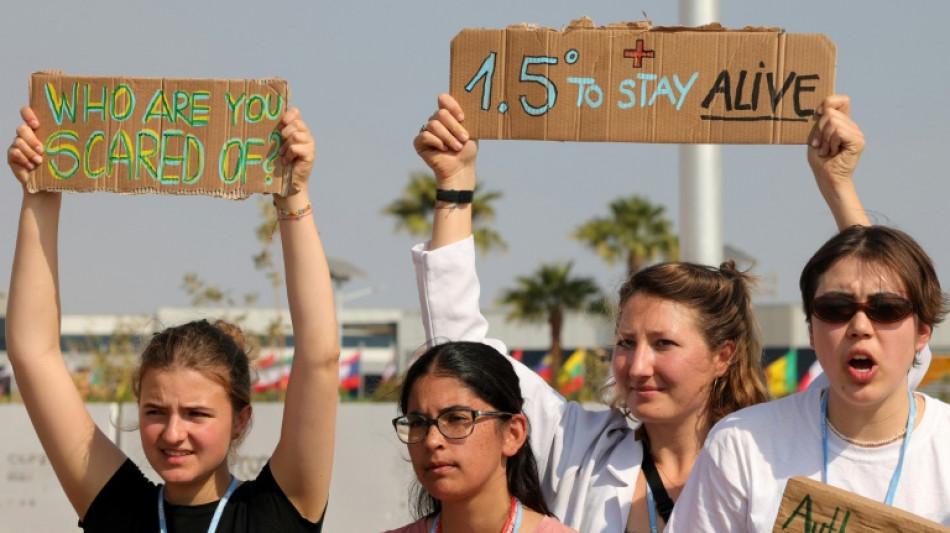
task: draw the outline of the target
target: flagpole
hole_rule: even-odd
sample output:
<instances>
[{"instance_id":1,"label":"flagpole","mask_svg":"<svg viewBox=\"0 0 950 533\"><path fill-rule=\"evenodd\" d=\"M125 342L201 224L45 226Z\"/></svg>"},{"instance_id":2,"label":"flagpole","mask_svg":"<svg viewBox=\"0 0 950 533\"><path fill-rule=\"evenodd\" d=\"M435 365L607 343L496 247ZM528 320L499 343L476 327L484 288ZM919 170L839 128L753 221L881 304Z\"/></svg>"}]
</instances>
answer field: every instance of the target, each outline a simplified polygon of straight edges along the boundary
<instances>
[{"instance_id":1,"label":"flagpole","mask_svg":"<svg viewBox=\"0 0 950 533\"><path fill-rule=\"evenodd\" d=\"M679 146L679 195L679 234L680 256L682 260L718 266L722 260L723 249L722 226L722 164L721 147L717 145L697 144ZM684 26L699 26L720 21L719 0L679 0L679 23Z\"/></svg>"}]
</instances>

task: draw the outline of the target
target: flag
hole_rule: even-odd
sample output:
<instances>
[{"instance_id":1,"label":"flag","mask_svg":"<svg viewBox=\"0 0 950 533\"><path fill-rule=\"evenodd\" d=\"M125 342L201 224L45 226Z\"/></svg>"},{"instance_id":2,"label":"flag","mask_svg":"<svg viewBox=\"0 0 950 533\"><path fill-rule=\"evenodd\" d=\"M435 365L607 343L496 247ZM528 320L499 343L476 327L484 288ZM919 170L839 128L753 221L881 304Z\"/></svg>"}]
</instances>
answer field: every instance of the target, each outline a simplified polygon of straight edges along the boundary
<instances>
[{"instance_id":1,"label":"flag","mask_svg":"<svg viewBox=\"0 0 950 533\"><path fill-rule=\"evenodd\" d=\"M772 362L764 369L769 392L773 398L779 398L795 392L798 386L797 373L797 350L790 350L789 352Z\"/></svg>"},{"instance_id":2,"label":"flag","mask_svg":"<svg viewBox=\"0 0 950 533\"><path fill-rule=\"evenodd\" d=\"M518 361L522 361L523 357L523 351L522 349L518 349L513 352L510 353L510 357Z\"/></svg>"},{"instance_id":3,"label":"flag","mask_svg":"<svg viewBox=\"0 0 950 533\"><path fill-rule=\"evenodd\" d=\"M397 367L396 354L395 349L391 358L384 369L381 378L381 383L384 383L395 377L397 373Z\"/></svg>"},{"instance_id":4,"label":"flag","mask_svg":"<svg viewBox=\"0 0 950 533\"><path fill-rule=\"evenodd\" d=\"M583 388L586 351L584 348L579 348L563 363L557 382L558 388L562 395L566 395L578 392Z\"/></svg>"},{"instance_id":5,"label":"flag","mask_svg":"<svg viewBox=\"0 0 950 533\"><path fill-rule=\"evenodd\" d=\"M355 350L352 355L341 361L339 373L340 379L340 387L344 390L356 390L360 387L362 377L360 371L360 350Z\"/></svg>"},{"instance_id":6,"label":"flag","mask_svg":"<svg viewBox=\"0 0 950 533\"><path fill-rule=\"evenodd\" d=\"M260 392L272 389L286 389L289 380L292 358L287 358L282 360L278 359L278 350L274 349L266 356L257 363L257 367L258 379L253 386L254 392Z\"/></svg>"},{"instance_id":7,"label":"flag","mask_svg":"<svg viewBox=\"0 0 950 533\"><path fill-rule=\"evenodd\" d=\"M551 362L552 358L550 353L547 353L542 359L536 366L534 369L536 373L540 376L546 381L550 383L551 381Z\"/></svg>"},{"instance_id":8,"label":"flag","mask_svg":"<svg viewBox=\"0 0 950 533\"><path fill-rule=\"evenodd\" d=\"M824 372L818 360L816 359L809 368L805 375L799 383L797 391L803 391L819 376Z\"/></svg>"}]
</instances>

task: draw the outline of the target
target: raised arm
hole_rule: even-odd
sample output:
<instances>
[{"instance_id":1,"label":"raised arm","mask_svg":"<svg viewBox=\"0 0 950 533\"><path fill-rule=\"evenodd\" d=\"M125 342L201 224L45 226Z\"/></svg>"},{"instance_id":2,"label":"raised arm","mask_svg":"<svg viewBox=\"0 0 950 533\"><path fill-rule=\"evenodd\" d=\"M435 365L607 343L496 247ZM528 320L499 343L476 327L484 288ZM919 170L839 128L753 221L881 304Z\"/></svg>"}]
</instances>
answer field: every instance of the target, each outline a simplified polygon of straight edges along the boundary
<instances>
[{"instance_id":1,"label":"raised arm","mask_svg":"<svg viewBox=\"0 0 950 533\"><path fill-rule=\"evenodd\" d=\"M58 269L58 230L61 194L44 192L30 194L24 188L10 288L6 320L8 354L23 401L44 450L68 498L79 517L83 517L97 494L125 460L124 454L100 431L91 418L63 360L60 348L60 311ZM33 131L40 126L32 110L26 107L21 110L24 122L17 130L17 137L8 151L8 163L16 178L24 185L31 169L43 163L42 146Z\"/></svg>"},{"instance_id":2,"label":"raised arm","mask_svg":"<svg viewBox=\"0 0 950 533\"><path fill-rule=\"evenodd\" d=\"M450 95L443 94L439 96L439 107L414 140L414 147L419 155L433 171L439 190L463 190L470 191L474 189L476 178L475 166L478 143L470 139L468 133L461 124L464 115L459 105ZM437 201L433 223L433 235L428 247L431 251L464 239L472 235L472 216L470 203L454 203Z\"/></svg>"},{"instance_id":3,"label":"raised arm","mask_svg":"<svg viewBox=\"0 0 950 533\"><path fill-rule=\"evenodd\" d=\"M432 238L427 246L418 246L412 249L424 329L429 342L458 341L484 342L506 355L507 349L501 341L487 338L488 324L479 307L480 286L476 271L470 205L439 202L435 213ZM473 190L475 183L475 157L478 146L469 137L460 122L463 118L461 109L451 96L443 94L439 98L439 108L414 140L415 149L435 173L438 189ZM577 404L572 407L535 372L521 363L512 359L526 401L523 410L530 420L532 447L537 458L542 481L548 492L553 492L561 473L555 471L561 452L574 444L583 449L587 442L565 444L565 427L580 428L575 418L565 425L564 420L580 410ZM580 440L596 438L600 431L574 431L573 436Z\"/></svg>"},{"instance_id":4,"label":"raised arm","mask_svg":"<svg viewBox=\"0 0 950 533\"><path fill-rule=\"evenodd\" d=\"M278 214L289 305L295 341L295 350L285 404L280 439L271 460L271 470L278 484L300 513L310 521L316 522L324 512L330 488L338 395L339 365L339 349L338 329L329 270L318 231L309 210L308 179L314 162L314 144L312 136L296 109L291 109L283 115L284 161L293 163L294 182L302 184L299 193L286 197L274 196Z\"/></svg>"},{"instance_id":5,"label":"raised arm","mask_svg":"<svg viewBox=\"0 0 950 533\"><path fill-rule=\"evenodd\" d=\"M855 225L870 225L870 221L865 212L856 191L853 180L853 174L865 145L865 140L862 132L850 117L850 99L844 95L833 95L826 98L817 110L820 116L807 151L807 157L819 189L834 217L839 230Z\"/></svg>"}]
</instances>

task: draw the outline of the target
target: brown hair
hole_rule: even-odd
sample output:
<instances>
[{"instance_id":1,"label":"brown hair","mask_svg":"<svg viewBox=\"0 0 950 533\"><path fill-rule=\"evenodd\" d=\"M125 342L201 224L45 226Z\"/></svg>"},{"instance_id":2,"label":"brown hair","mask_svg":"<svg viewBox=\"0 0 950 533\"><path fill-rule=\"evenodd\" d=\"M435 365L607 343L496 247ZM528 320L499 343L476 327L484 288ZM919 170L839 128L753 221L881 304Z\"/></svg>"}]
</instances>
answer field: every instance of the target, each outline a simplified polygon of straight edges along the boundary
<instances>
[{"instance_id":1,"label":"brown hair","mask_svg":"<svg viewBox=\"0 0 950 533\"><path fill-rule=\"evenodd\" d=\"M877 264L894 274L903 285L907 298L911 301L915 313L921 322L931 327L942 322L948 310L947 300L942 291L931 259L918 243L907 234L899 230L883 226L851 226L828 240L811 258L803 269L800 280L803 308L807 322L811 322L811 307L821 276L839 260L848 257L853 257L866 264Z\"/></svg>"},{"instance_id":2,"label":"brown hair","mask_svg":"<svg viewBox=\"0 0 950 533\"><path fill-rule=\"evenodd\" d=\"M249 405L251 400L251 383L250 364L247 347L248 341L240 328L230 323L220 320L211 323L206 320L199 320L168 328L154 335L145 348L141 356L139 365L132 377L132 387L136 398L140 397L142 380L147 371L184 368L197 370L221 384L229 398L235 415ZM234 444L239 444L249 429L249 423L240 436L235 439Z\"/></svg>"},{"instance_id":3,"label":"brown hair","mask_svg":"<svg viewBox=\"0 0 950 533\"><path fill-rule=\"evenodd\" d=\"M619 306L621 314L624 306L635 294L646 294L685 305L696 312L697 320L696 328L703 333L708 348L716 349L728 341L735 342L735 349L725 374L711 383L707 400L707 419L710 427L723 417L739 409L769 400L761 365L762 352L759 326L752 310L750 285L754 282L751 276L736 269L734 261L727 261L718 268L686 262L668 262L649 267L632 274L619 290Z\"/></svg>"}]
</instances>

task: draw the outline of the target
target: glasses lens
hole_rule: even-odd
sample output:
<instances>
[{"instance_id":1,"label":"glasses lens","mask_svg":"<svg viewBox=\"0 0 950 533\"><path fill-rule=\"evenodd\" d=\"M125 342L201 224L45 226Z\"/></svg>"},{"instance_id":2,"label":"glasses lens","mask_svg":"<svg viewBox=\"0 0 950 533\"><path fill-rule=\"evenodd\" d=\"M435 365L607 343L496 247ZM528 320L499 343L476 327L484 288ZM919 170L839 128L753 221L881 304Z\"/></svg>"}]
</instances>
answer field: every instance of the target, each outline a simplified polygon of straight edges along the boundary
<instances>
[{"instance_id":1,"label":"glasses lens","mask_svg":"<svg viewBox=\"0 0 950 533\"><path fill-rule=\"evenodd\" d=\"M425 420L420 417L413 415L409 415L397 418L394 424L398 438L403 442L409 444L418 442L424 438L428 425Z\"/></svg>"},{"instance_id":2,"label":"glasses lens","mask_svg":"<svg viewBox=\"0 0 950 533\"><path fill-rule=\"evenodd\" d=\"M909 315L913 310L913 306L910 301L902 297L890 296L876 296L869 299L866 309L869 318L874 321L882 323L891 323L900 321Z\"/></svg>"},{"instance_id":3,"label":"glasses lens","mask_svg":"<svg viewBox=\"0 0 950 533\"><path fill-rule=\"evenodd\" d=\"M474 419L472 411L465 411L460 410L456 411L449 411L441 414L438 418L439 428L445 437L452 439L460 439L469 436L472 432L474 424Z\"/></svg>"},{"instance_id":4,"label":"glasses lens","mask_svg":"<svg viewBox=\"0 0 950 533\"><path fill-rule=\"evenodd\" d=\"M855 301L849 298L833 296L822 296L824 297L815 298L812 303L812 313L821 320L831 323L839 323L849 321L857 311L859 307Z\"/></svg>"}]
</instances>

